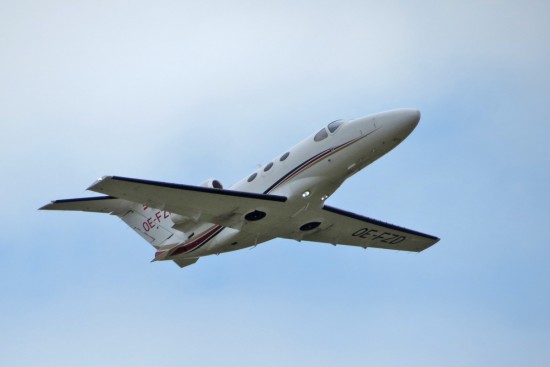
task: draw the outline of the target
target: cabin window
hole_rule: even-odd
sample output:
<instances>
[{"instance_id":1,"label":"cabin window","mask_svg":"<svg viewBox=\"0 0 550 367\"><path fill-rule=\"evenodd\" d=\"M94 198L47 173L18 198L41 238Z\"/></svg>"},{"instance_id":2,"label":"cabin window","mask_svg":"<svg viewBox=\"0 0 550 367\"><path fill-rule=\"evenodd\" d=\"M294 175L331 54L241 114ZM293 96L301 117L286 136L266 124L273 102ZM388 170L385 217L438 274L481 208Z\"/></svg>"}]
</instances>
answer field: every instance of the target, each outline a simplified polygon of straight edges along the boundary
<instances>
[{"instance_id":1,"label":"cabin window","mask_svg":"<svg viewBox=\"0 0 550 367\"><path fill-rule=\"evenodd\" d=\"M333 133L343 124L344 120L339 119L341 120L336 120L328 124L328 130L332 133Z\"/></svg>"},{"instance_id":2,"label":"cabin window","mask_svg":"<svg viewBox=\"0 0 550 367\"><path fill-rule=\"evenodd\" d=\"M287 159L289 155L289 152L284 153L280 158L280 161L283 161Z\"/></svg>"},{"instance_id":3,"label":"cabin window","mask_svg":"<svg viewBox=\"0 0 550 367\"><path fill-rule=\"evenodd\" d=\"M264 169L264 172L266 172L272 168L273 164L273 162L271 162L267 164Z\"/></svg>"},{"instance_id":4,"label":"cabin window","mask_svg":"<svg viewBox=\"0 0 550 367\"><path fill-rule=\"evenodd\" d=\"M251 182L256 178L257 174L256 172L254 173L248 178L248 182Z\"/></svg>"},{"instance_id":5,"label":"cabin window","mask_svg":"<svg viewBox=\"0 0 550 367\"><path fill-rule=\"evenodd\" d=\"M328 134L325 128L324 128L319 131L319 132L315 134L314 139L315 142L321 141L328 137Z\"/></svg>"}]
</instances>

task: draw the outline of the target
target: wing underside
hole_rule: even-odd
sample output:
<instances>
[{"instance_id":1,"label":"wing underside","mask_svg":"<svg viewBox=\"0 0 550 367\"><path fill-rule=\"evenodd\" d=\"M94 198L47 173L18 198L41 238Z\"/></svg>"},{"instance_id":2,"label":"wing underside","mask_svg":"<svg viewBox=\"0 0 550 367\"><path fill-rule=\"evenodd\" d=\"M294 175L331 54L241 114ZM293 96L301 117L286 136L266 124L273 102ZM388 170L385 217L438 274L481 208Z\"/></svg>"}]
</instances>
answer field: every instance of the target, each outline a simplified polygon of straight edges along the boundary
<instances>
[{"instance_id":1,"label":"wing underside","mask_svg":"<svg viewBox=\"0 0 550 367\"><path fill-rule=\"evenodd\" d=\"M438 242L439 238L416 231L401 227L325 205L322 209L308 214L309 223L320 223L317 228L310 231L292 232L289 237L301 240L317 242L355 246L366 248L368 247L417 252L422 251Z\"/></svg>"},{"instance_id":2,"label":"wing underside","mask_svg":"<svg viewBox=\"0 0 550 367\"><path fill-rule=\"evenodd\" d=\"M92 197L68 199L56 200L40 208L40 210L53 210L76 211L103 213L111 214L123 209L133 204L126 200L109 196L102 196L98 197Z\"/></svg>"},{"instance_id":3,"label":"wing underside","mask_svg":"<svg viewBox=\"0 0 550 367\"><path fill-rule=\"evenodd\" d=\"M254 211L259 210L274 218L279 213L283 213L286 197L237 191L176 184L112 176L108 176L99 180L91 186L89 190L146 205L181 215L195 222L206 222L239 229L242 229L244 215Z\"/></svg>"}]
</instances>

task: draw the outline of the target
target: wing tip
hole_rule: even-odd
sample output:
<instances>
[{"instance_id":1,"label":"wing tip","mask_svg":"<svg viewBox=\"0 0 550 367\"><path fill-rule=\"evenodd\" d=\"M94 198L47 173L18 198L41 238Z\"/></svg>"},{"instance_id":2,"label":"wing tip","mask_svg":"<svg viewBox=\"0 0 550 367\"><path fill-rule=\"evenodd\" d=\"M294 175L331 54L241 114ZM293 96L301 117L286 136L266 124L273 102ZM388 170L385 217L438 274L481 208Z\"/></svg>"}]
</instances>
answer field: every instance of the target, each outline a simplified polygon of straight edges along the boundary
<instances>
[{"instance_id":1,"label":"wing tip","mask_svg":"<svg viewBox=\"0 0 550 367\"><path fill-rule=\"evenodd\" d=\"M101 176L92 183L87 189L88 190L89 190L95 186L99 184L109 177L110 176Z\"/></svg>"},{"instance_id":2,"label":"wing tip","mask_svg":"<svg viewBox=\"0 0 550 367\"><path fill-rule=\"evenodd\" d=\"M436 244L440 241L440 238L434 236L428 235L425 235L430 237L428 238L432 241L430 243L425 246L421 247L418 247L415 252L419 253L430 248Z\"/></svg>"},{"instance_id":3,"label":"wing tip","mask_svg":"<svg viewBox=\"0 0 550 367\"><path fill-rule=\"evenodd\" d=\"M99 178L90 185L86 190L91 191L97 192L101 192L101 185L102 183L111 179L116 176L108 175L106 175Z\"/></svg>"},{"instance_id":4,"label":"wing tip","mask_svg":"<svg viewBox=\"0 0 550 367\"><path fill-rule=\"evenodd\" d=\"M52 208L55 203L55 201L51 201L51 202L42 206L37 209L38 210L52 210Z\"/></svg>"}]
</instances>

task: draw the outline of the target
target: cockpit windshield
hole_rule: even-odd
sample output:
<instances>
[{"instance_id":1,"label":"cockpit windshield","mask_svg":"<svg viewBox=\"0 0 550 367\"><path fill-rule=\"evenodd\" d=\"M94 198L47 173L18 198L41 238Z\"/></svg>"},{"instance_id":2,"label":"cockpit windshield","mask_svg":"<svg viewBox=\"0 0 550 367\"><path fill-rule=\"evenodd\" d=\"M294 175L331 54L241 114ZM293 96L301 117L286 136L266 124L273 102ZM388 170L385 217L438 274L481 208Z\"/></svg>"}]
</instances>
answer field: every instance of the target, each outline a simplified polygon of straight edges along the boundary
<instances>
[{"instance_id":1,"label":"cockpit windshield","mask_svg":"<svg viewBox=\"0 0 550 367\"><path fill-rule=\"evenodd\" d=\"M332 133L334 133L344 122L344 120L340 119L341 120L336 120L328 124L328 130Z\"/></svg>"},{"instance_id":2,"label":"cockpit windshield","mask_svg":"<svg viewBox=\"0 0 550 367\"><path fill-rule=\"evenodd\" d=\"M328 134L325 128L323 128L318 132L316 133L314 137L314 141L318 142L322 140L323 140L328 137Z\"/></svg>"},{"instance_id":3,"label":"cockpit windshield","mask_svg":"<svg viewBox=\"0 0 550 367\"><path fill-rule=\"evenodd\" d=\"M342 119L338 120L336 120L328 124L327 128L323 128L315 134L314 139L314 141L318 142L323 140L326 139L329 135L329 131L331 134L333 133L346 121Z\"/></svg>"}]
</instances>

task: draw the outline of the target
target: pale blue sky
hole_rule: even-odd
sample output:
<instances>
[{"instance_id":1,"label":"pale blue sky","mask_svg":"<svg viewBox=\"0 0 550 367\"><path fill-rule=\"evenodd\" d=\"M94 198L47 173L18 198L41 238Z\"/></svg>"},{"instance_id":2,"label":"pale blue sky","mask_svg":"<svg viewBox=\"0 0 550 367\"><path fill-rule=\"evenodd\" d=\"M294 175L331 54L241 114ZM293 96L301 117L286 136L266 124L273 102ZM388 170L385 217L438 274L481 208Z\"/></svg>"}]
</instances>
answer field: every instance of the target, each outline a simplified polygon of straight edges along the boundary
<instances>
[{"instance_id":1,"label":"pale blue sky","mask_svg":"<svg viewBox=\"0 0 550 367\"><path fill-rule=\"evenodd\" d=\"M544 1L375 2L371 1L188 2L182 1L25 1L0 3L0 164L4 209L0 215L0 366L209 366L222 364L232 366L405 366L547 366L550 362L550 248L549 244L550 126L550 6ZM398 107L418 107L423 113L419 126L401 146L345 183L328 204L439 236L442 242L420 254L350 248L275 240L252 249L204 259L184 270L171 263L149 263L154 250L116 218L84 213L40 212L35 209L54 199L90 195L84 189L99 176L110 174L193 184L215 177L229 186L334 118L352 118Z\"/></svg>"}]
</instances>

